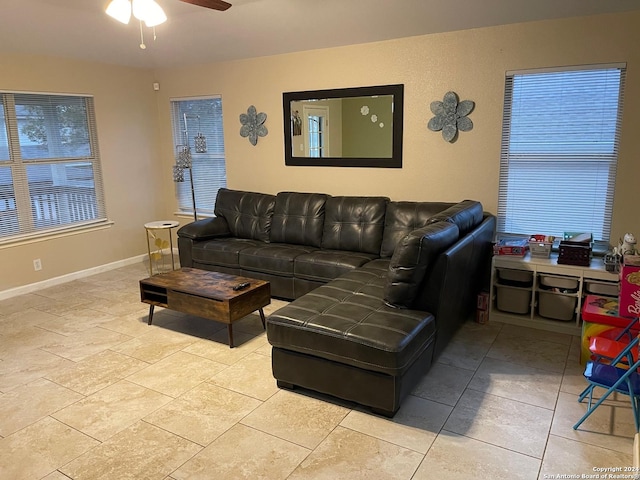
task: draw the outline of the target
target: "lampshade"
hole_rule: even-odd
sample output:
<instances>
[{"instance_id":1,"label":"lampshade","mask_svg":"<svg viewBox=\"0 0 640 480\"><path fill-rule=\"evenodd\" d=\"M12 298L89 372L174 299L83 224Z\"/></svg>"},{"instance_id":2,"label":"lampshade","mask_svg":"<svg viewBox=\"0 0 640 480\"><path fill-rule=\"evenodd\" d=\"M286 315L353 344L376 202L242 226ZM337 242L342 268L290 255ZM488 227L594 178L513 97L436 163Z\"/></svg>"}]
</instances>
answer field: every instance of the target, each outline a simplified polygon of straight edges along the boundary
<instances>
[{"instance_id":1,"label":"lampshade","mask_svg":"<svg viewBox=\"0 0 640 480\"><path fill-rule=\"evenodd\" d=\"M131 5L129 0L112 0L106 9L106 13L113 18L125 24L129 23L131 15Z\"/></svg>"},{"instance_id":2,"label":"lampshade","mask_svg":"<svg viewBox=\"0 0 640 480\"><path fill-rule=\"evenodd\" d=\"M162 8L153 0L112 0L106 9L106 13L117 20L127 25L133 12L134 17L144 22L149 27L154 27L166 21L167 19L166 15Z\"/></svg>"},{"instance_id":3,"label":"lampshade","mask_svg":"<svg viewBox=\"0 0 640 480\"><path fill-rule=\"evenodd\" d=\"M180 183L185 181L184 174L184 168L183 168L179 165L174 165L173 168L173 178L174 182Z\"/></svg>"},{"instance_id":4,"label":"lampshade","mask_svg":"<svg viewBox=\"0 0 640 480\"><path fill-rule=\"evenodd\" d=\"M132 0L132 10L134 17L144 22L149 27L153 27L166 21L167 18L162 8L153 0Z\"/></svg>"}]
</instances>

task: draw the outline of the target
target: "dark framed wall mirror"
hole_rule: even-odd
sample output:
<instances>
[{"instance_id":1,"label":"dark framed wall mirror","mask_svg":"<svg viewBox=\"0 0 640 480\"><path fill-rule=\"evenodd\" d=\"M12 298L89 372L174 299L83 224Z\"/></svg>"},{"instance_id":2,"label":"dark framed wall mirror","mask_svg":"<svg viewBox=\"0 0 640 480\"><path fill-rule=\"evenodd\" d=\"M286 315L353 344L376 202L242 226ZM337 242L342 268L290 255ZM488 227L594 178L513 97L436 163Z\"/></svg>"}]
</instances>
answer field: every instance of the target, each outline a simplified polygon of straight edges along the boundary
<instances>
[{"instance_id":1,"label":"dark framed wall mirror","mask_svg":"<svg viewBox=\"0 0 640 480\"><path fill-rule=\"evenodd\" d=\"M391 85L360 87L283 93L285 160L287 166L334 166L402 168L403 104L404 84Z\"/></svg>"}]
</instances>

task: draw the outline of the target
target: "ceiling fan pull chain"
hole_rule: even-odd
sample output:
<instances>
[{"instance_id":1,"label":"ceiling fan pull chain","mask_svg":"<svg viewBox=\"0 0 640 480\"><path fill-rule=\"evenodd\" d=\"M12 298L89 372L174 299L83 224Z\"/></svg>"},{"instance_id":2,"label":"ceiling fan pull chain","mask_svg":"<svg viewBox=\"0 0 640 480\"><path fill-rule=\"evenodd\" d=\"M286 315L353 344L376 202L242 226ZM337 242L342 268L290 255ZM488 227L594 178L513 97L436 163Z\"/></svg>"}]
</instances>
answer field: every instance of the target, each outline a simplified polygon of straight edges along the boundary
<instances>
[{"instance_id":1,"label":"ceiling fan pull chain","mask_svg":"<svg viewBox=\"0 0 640 480\"><path fill-rule=\"evenodd\" d=\"M141 39L140 48L142 49L146 49L146 46L144 42L143 31L142 25L142 21L141 20L139 21L140 25L140 29Z\"/></svg>"}]
</instances>

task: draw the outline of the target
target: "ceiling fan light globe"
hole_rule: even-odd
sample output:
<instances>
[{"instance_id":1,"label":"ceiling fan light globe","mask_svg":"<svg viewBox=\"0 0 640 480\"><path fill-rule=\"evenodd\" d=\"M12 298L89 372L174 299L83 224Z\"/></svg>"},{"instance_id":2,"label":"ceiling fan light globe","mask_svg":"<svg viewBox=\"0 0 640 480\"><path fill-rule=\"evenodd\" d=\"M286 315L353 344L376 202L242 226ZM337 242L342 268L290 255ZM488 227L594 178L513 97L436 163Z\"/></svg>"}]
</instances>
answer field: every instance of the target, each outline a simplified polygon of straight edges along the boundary
<instances>
[{"instance_id":1,"label":"ceiling fan light globe","mask_svg":"<svg viewBox=\"0 0 640 480\"><path fill-rule=\"evenodd\" d=\"M155 2L151 1L148 8L146 16L144 19L145 24L149 27L154 27L163 23L168 19L163 9Z\"/></svg>"},{"instance_id":2,"label":"ceiling fan light globe","mask_svg":"<svg viewBox=\"0 0 640 480\"><path fill-rule=\"evenodd\" d=\"M131 0L132 8L132 12L134 17L139 20L144 20L146 16L146 12L148 3L148 0Z\"/></svg>"},{"instance_id":3,"label":"ceiling fan light globe","mask_svg":"<svg viewBox=\"0 0 640 480\"><path fill-rule=\"evenodd\" d=\"M148 27L152 27L163 23L167 18L162 8L153 0L132 0L132 8L133 16L139 20L144 21Z\"/></svg>"},{"instance_id":4,"label":"ceiling fan light globe","mask_svg":"<svg viewBox=\"0 0 640 480\"><path fill-rule=\"evenodd\" d=\"M124 24L128 24L129 23L132 11L131 4L129 0L112 0L107 7L106 12L111 17Z\"/></svg>"}]
</instances>

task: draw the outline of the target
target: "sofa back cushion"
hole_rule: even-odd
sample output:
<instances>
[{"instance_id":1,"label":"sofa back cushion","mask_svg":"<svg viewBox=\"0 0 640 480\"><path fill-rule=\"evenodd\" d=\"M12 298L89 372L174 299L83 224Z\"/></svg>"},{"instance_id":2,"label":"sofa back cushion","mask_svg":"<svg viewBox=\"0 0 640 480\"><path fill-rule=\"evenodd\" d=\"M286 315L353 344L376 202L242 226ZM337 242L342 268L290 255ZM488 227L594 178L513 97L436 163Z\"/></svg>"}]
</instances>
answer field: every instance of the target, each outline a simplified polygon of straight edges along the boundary
<instances>
[{"instance_id":1,"label":"sofa back cushion","mask_svg":"<svg viewBox=\"0 0 640 480\"><path fill-rule=\"evenodd\" d=\"M268 243L276 197L272 195L252 192L248 192L221 188L218 192L214 212L216 216L220 216L226 219L232 237L260 240Z\"/></svg>"},{"instance_id":2,"label":"sofa back cushion","mask_svg":"<svg viewBox=\"0 0 640 480\"><path fill-rule=\"evenodd\" d=\"M387 258L392 256L396 246L400 240L412 231L425 226L429 223L430 218L455 204L450 203L436 202L422 202L392 201L387 206L382 244L380 254L381 258Z\"/></svg>"},{"instance_id":3,"label":"sofa back cushion","mask_svg":"<svg viewBox=\"0 0 640 480\"><path fill-rule=\"evenodd\" d=\"M435 261L438 255L444 251L457 241L459 237L459 228L453 223L440 221L413 231L400 240L391 259L384 292L384 300L389 305L402 308L411 308L414 303L418 291L427 271Z\"/></svg>"},{"instance_id":4,"label":"sofa back cushion","mask_svg":"<svg viewBox=\"0 0 640 480\"><path fill-rule=\"evenodd\" d=\"M325 214L325 206L327 195L314 193L279 192L276 197L274 214L272 220L270 237L271 242L304 245L317 247L321 246Z\"/></svg>"},{"instance_id":5,"label":"sofa back cushion","mask_svg":"<svg viewBox=\"0 0 640 480\"><path fill-rule=\"evenodd\" d=\"M355 251L379 255L382 239L386 206L389 200L387 197L368 197L332 196L327 198L322 243L322 248L327 249Z\"/></svg>"},{"instance_id":6,"label":"sofa back cushion","mask_svg":"<svg viewBox=\"0 0 640 480\"><path fill-rule=\"evenodd\" d=\"M465 200L455 204L431 218L428 223L435 223L440 221L444 221L456 224L460 231L460 236L465 236L483 221L483 207L480 202L471 200Z\"/></svg>"}]
</instances>

